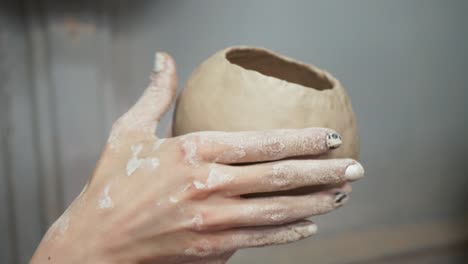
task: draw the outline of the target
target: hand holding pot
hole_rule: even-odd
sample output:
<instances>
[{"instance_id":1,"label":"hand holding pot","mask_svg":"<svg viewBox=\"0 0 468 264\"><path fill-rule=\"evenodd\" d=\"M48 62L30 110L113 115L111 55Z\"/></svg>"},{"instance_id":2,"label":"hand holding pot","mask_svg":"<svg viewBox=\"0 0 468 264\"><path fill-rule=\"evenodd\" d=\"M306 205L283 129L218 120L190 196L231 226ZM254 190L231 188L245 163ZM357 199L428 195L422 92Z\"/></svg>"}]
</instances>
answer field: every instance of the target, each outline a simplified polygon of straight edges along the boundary
<instances>
[{"instance_id":1,"label":"hand holding pot","mask_svg":"<svg viewBox=\"0 0 468 264\"><path fill-rule=\"evenodd\" d=\"M363 169L357 161L350 159L312 160L296 160L291 158L296 156L317 155L327 153L341 144L340 136L333 130L322 128L314 128L242 132L197 132L173 138L157 138L154 132L158 122L173 100L176 87L176 74L175 63L169 55L158 52L151 83L137 103L114 124L107 144L93 174L84 190L48 231L32 259L32 263L224 263L237 249L292 242L313 235L316 231L316 225L304 218L329 212L346 203L350 190L349 182L362 177ZM306 186L329 184L338 186L303 195L245 198L248 194L280 191Z\"/></svg>"}]
</instances>

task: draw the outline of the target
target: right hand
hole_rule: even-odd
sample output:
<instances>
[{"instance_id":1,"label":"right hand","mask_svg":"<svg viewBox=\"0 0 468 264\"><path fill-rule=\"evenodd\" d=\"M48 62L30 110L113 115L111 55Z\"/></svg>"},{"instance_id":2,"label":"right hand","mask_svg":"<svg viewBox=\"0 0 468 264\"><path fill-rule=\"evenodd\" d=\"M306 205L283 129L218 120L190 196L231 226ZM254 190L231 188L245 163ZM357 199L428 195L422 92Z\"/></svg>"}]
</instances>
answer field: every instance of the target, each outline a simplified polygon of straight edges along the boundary
<instances>
[{"instance_id":1,"label":"right hand","mask_svg":"<svg viewBox=\"0 0 468 264\"><path fill-rule=\"evenodd\" d=\"M335 131L323 128L292 129L255 132L199 132L173 138L161 139L154 136L154 129L173 99L176 85L175 64L169 55L164 54L164 70L154 73L152 83L139 101L114 125L109 142L87 187L62 216L50 229L33 258L36 263L224 263L237 249L287 243L311 236L316 232L316 225L305 218L330 212L346 202L350 189L349 181L355 180L363 176L362 166L356 160L346 159L323 160L283 159L300 156L324 154L341 143ZM339 186L304 195L244 198L245 194L272 192L314 185L330 185Z\"/></svg>"}]
</instances>

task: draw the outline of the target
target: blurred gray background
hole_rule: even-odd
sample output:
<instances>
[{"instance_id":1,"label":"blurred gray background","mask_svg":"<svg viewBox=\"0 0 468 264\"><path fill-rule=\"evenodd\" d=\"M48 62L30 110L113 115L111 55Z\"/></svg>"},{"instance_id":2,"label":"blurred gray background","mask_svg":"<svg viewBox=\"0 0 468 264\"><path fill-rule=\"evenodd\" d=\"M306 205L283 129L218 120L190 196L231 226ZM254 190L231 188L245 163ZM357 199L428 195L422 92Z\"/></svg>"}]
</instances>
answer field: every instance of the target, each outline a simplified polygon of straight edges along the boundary
<instances>
[{"instance_id":1,"label":"blurred gray background","mask_svg":"<svg viewBox=\"0 0 468 264\"><path fill-rule=\"evenodd\" d=\"M290 245L239 251L229 263L468 263L468 175L466 171L468 150L468 111L466 106L468 75L468 1L397 0L276 1L271 0L239 1L194 0L190 1L80 1L13 0L0 3L0 263L26 263L49 225L77 195L90 174L104 144L112 122L134 102L146 86L155 50L166 51L174 56L178 64L181 89L190 72L202 61L213 53L225 47L238 44L262 46L328 70L342 82L353 102L361 133L362 163L366 166L367 178L355 184L350 202L336 213L316 218L320 231L316 237ZM158 132L164 132L171 117L167 114Z\"/></svg>"}]
</instances>

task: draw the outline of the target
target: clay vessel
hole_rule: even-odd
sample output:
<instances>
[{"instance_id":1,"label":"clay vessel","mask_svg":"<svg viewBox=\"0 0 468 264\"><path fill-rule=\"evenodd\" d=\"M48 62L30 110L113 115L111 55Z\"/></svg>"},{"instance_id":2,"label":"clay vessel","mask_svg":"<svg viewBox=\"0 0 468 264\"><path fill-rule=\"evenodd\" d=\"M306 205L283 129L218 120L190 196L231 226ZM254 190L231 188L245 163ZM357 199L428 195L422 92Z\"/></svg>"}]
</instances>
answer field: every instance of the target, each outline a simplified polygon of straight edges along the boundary
<instances>
[{"instance_id":1,"label":"clay vessel","mask_svg":"<svg viewBox=\"0 0 468 264\"><path fill-rule=\"evenodd\" d=\"M270 129L287 128L324 127L335 129L341 134L343 141L341 147L319 158L351 158L358 159L359 151L359 142L355 116L353 112L350 100L339 81L327 72L314 66L303 63L262 48L243 47L231 47L218 52L206 60L193 72L180 95L176 106L173 125L173 134L176 136L192 132L210 130L229 131L264 130Z\"/></svg>"},{"instance_id":2,"label":"clay vessel","mask_svg":"<svg viewBox=\"0 0 468 264\"><path fill-rule=\"evenodd\" d=\"M339 81L327 72L314 66L306 64L262 48L250 47L230 47L216 53L201 64L191 75L177 101L173 123L173 135L177 136L197 131L215 130L220 131L240 131L285 128L328 127L340 132L344 144L325 155L312 158L359 158L359 139L355 116L351 106L351 102ZM313 192L321 189L314 187L307 187L290 191L274 193L279 194L294 195ZM256 194L252 197L260 196Z\"/></svg>"}]
</instances>

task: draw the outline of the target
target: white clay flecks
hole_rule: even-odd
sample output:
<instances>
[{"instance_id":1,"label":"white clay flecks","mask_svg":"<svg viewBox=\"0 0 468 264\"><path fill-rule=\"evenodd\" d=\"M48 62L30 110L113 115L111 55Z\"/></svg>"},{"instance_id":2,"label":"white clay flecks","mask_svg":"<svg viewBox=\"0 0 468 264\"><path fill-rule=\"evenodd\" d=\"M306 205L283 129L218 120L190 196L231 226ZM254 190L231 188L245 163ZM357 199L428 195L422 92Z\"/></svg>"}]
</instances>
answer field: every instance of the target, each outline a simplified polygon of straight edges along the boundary
<instances>
[{"instance_id":1,"label":"white clay flecks","mask_svg":"<svg viewBox=\"0 0 468 264\"><path fill-rule=\"evenodd\" d=\"M163 71L165 67L165 58L163 54L158 52L155 55L154 66L153 71L157 73Z\"/></svg>"},{"instance_id":2,"label":"white clay flecks","mask_svg":"<svg viewBox=\"0 0 468 264\"><path fill-rule=\"evenodd\" d=\"M284 208L284 206L276 205L267 205L262 207L256 206L247 206L241 213L244 217L253 219L251 221L256 221L260 217L265 220L273 224L283 223L288 217L288 216L294 212Z\"/></svg>"},{"instance_id":3,"label":"white clay flecks","mask_svg":"<svg viewBox=\"0 0 468 264\"><path fill-rule=\"evenodd\" d=\"M293 161L284 161L273 165L271 175L270 177L265 178L271 185L281 189L286 188L292 188L312 184L320 184L331 183L336 182L339 177L338 173L333 173L333 175L329 175L327 172L326 175L320 174L321 163L297 161L291 160ZM328 175L334 180L330 182L326 181L330 178L326 176Z\"/></svg>"},{"instance_id":4,"label":"white clay flecks","mask_svg":"<svg viewBox=\"0 0 468 264\"><path fill-rule=\"evenodd\" d=\"M290 185L295 176L296 176L297 172L292 166L287 163L283 162L276 164L272 166L272 177L268 177L268 181L269 181L271 185L279 187L286 187Z\"/></svg>"},{"instance_id":5,"label":"white clay flecks","mask_svg":"<svg viewBox=\"0 0 468 264\"><path fill-rule=\"evenodd\" d=\"M289 212L283 208L278 206L273 206L267 206L263 208L260 209L263 215L270 219L272 223L280 223L287 219L290 212Z\"/></svg>"},{"instance_id":6,"label":"white clay flecks","mask_svg":"<svg viewBox=\"0 0 468 264\"><path fill-rule=\"evenodd\" d=\"M184 251L185 255L190 256L205 257L209 255L210 255L210 251L206 251L199 249L191 248L189 248Z\"/></svg>"},{"instance_id":7,"label":"white clay flecks","mask_svg":"<svg viewBox=\"0 0 468 264\"><path fill-rule=\"evenodd\" d=\"M317 232L317 226L311 223L305 224L300 223L291 226L278 228L272 230L268 229L262 231L252 232L249 234L243 233L239 233L232 236L232 240L235 247L239 248L246 247L251 247L273 245L288 243L309 237Z\"/></svg>"},{"instance_id":8,"label":"white clay flecks","mask_svg":"<svg viewBox=\"0 0 468 264\"><path fill-rule=\"evenodd\" d=\"M203 226L204 221L201 215L202 214L196 214L193 218L191 222L193 227L197 230L201 230L202 224Z\"/></svg>"},{"instance_id":9,"label":"white clay flecks","mask_svg":"<svg viewBox=\"0 0 468 264\"><path fill-rule=\"evenodd\" d=\"M119 133L118 129L112 129L108 138L107 142L110 149L117 149L117 145L119 144Z\"/></svg>"},{"instance_id":10,"label":"white clay flecks","mask_svg":"<svg viewBox=\"0 0 468 264\"><path fill-rule=\"evenodd\" d=\"M138 156L137 156L142 149L142 145L140 144L131 146L132 156L128 162L126 167L127 175L128 176L132 175L138 168L142 165L143 161L142 159L138 159Z\"/></svg>"},{"instance_id":11,"label":"white clay flecks","mask_svg":"<svg viewBox=\"0 0 468 264\"><path fill-rule=\"evenodd\" d=\"M198 243L198 244L196 248L190 247L192 248L189 248L184 251L185 255L190 256L205 257L213 253L209 246L210 244L208 240L204 239Z\"/></svg>"},{"instance_id":12,"label":"white clay flecks","mask_svg":"<svg viewBox=\"0 0 468 264\"><path fill-rule=\"evenodd\" d=\"M187 184L182 188L181 192L184 193L185 192L190 188L191 184Z\"/></svg>"},{"instance_id":13,"label":"white clay flecks","mask_svg":"<svg viewBox=\"0 0 468 264\"><path fill-rule=\"evenodd\" d=\"M99 208L104 209L113 207L113 202L109 194L111 184L108 184L104 189L99 198L98 202Z\"/></svg>"},{"instance_id":14,"label":"white clay flecks","mask_svg":"<svg viewBox=\"0 0 468 264\"><path fill-rule=\"evenodd\" d=\"M157 140L156 141L153 146L153 151L154 151L158 150L163 143L167 140L166 138L162 138Z\"/></svg>"},{"instance_id":15,"label":"white clay flecks","mask_svg":"<svg viewBox=\"0 0 468 264\"><path fill-rule=\"evenodd\" d=\"M250 155L259 157L258 161L263 160L272 160L281 159L290 156L296 156L320 154L329 149L327 142L327 135L333 132L332 130L323 128L308 128L299 130L291 129L285 129L257 132L232 132L228 133L218 132L203 132L201 135L202 143L211 143L227 145L227 151L215 160L223 163L236 160L230 156L225 157L224 155L232 155L233 149L244 157L246 152ZM337 141L331 145L336 145Z\"/></svg>"},{"instance_id":16,"label":"white clay flecks","mask_svg":"<svg viewBox=\"0 0 468 264\"><path fill-rule=\"evenodd\" d=\"M137 169L145 167L146 168L153 169L153 170L158 168L160 164L160 163L159 159L155 158L139 158L138 155L141 151L142 150L142 146L143 145L139 144L131 147L132 155L131 157L127 163L126 169L127 175L128 176L132 175Z\"/></svg>"},{"instance_id":17,"label":"white clay flecks","mask_svg":"<svg viewBox=\"0 0 468 264\"><path fill-rule=\"evenodd\" d=\"M160 164L159 159L155 158L150 158L145 160L148 164L151 169L155 169L159 167Z\"/></svg>"},{"instance_id":18,"label":"white clay flecks","mask_svg":"<svg viewBox=\"0 0 468 264\"><path fill-rule=\"evenodd\" d=\"M86 191L88 187L88 183L87 182L78 196L78 198L83 196Z\"/></svg>"},{"instance_id":19,"label":"white clay flecks","mask_svg":"<svg viewBox=\"0 0 468 264\"><path fill-rule=\"evenodd\" d=\"M284 150L285 146L282 142L280 142L278 138L267 138L267 139L263 141L259 147L259 150L265 155L269 157L275 158L276 157Z\"/></svg>"},{"instance_id":20,"label":"white clay flecks","mask_svg":"<svg viewBox=\"0 0 468 264\"><path fill-rule=\"evenodd\" d=\"M239 147L235 147L237 148L227 151L223 152L222 154L217 157L214 161L217 162L221 162L219 161L226 163L234 163L246 156L246 153L244 149Z\"/></svg>"},{"instance_id":21,"label":"white clay flecks","mask_svg":"<svg viewBox=\"0 0 468 264\"><path fill-rule=\"evenodd\" d=\"M52 239L57 239L59 238L67 231L69 227L70 221L69 212L68 214L69 209L67 209L52 225L49 229L44 238L46 241Z\"/></svg>"},{"instance_id":22,"label":"white clay flecks","mask_svg":"<svg viewBox=\"0 0 468 264\"><path fill-rule=\"evenodd\" d=\"M208 188L212 188L220 185L225 184L233 180L234 178L233 176L227 173L222 171L223 170L215 166L212 166L210 169L206 184Z\"/></svg>"},{"instance_id":23,"label":"white clay flecks","mask_svg":"<svg viewBox=\"0 0 468 264\"><path fill-rule=\"evenodd\" d=\"M66 232L69 226L70 218L68 213L66 213L59 219L60 221L58 223L58 230L60 234L62 234Z\"/></svg>"},{"instance_id":24,"label":"white clay flecks","mask_svg":"<svg viewBox=\"0 0 468 264\"><path fill-rule=\"evenodd\" d=\"M196 189L205 189L206 187L207 186L199 181L194 181L193 183Z\"/></svg>"},{"instance_id":25,"label":"white clay flecks","mask_svg":"<svg viewBox=\"0 0 468 264\"><path fill-rule=\"evenodd\" d=\"M177 203L179 200L175 197L171 196L169 199L170 202L173 203Z\"/></svg>"},{"instance_id":26,"label":"white clay flecks","mask_svg":"<svg viewBox=\"0 0 468 264\"><path fill-rule=\"evenodd\" d=\"M189 164L196 167L199 166L199 160L197 156L197 147L196 143L190 140L184 139L183 138L183 142L182 146L185 156L185 161Z\"/></svg>"},{"instance_id":27,"label":"white clay flecks","mask_svg":"<svg viewBox=\"0 0 468 264\"><path fill-rule=\"evenodd\" d=\"M135 110L131 110L122 115L119 119L113 126L107 141L109 148L119 153L121 144L120 139L123 135L122 131L129 130L136 130L140 132L149 134L154 133L154 126L149 126L144 124L145 120L145 115L149 115L146 112L150 111L153 106L148 106L145 112L139 112Z\"/></svg>"},{"instance_id":28,"label":"white clay flecks","mask_svg":"<svg viewBox=\"0 0 468 264\"><path fill-rule=\"evenodd\" d=\"M277 223L285 221L287 219L287 215L284 213L274 213L269 215L270 219L276 223L277 221Z\"/></svg>"},{"instance_id":29,"label":"white clay flecks","mask_svg":"<svg viewBox=\"0 0 468 264\"><path fill-rule=\"evenodd\" d=\"M357 162L351 159L331 159L327 160L314 161L296 160L283 161L275 164L272 167L271 177L266 178L271 185L279 187L297 187L306 185L327 184L331 184L341 182L345 180L356 180L363 176L364 171L361 165Z\"/></svg>"}]
</instances>

